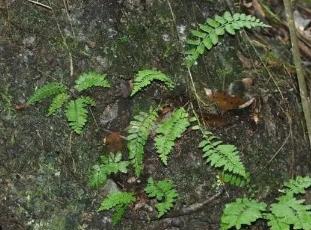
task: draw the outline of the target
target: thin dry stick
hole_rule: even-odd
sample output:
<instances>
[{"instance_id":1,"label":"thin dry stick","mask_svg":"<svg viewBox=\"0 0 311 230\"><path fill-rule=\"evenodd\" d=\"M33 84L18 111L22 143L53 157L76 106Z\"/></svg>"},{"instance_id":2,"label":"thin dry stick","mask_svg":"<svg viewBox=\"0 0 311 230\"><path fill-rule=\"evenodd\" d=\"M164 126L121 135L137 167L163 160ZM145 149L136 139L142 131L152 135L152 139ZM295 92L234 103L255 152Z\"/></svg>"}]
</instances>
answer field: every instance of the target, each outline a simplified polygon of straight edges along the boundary
<instances>
[{"instance_id":1,"label":"thin dry stick","mask_svg":"<svg viewBox=\"0 0 311 230\"><path fill-rule=\"evenodd\" d=\"M51 10L53 9L49 6L44 4L37 1L30 0L26 0L31 3L39 6L49 10Z\"/></svg>"},{"instance_id":2,"label":"thin dry stick","mask_svg":"<svg viewBox=\"0 0 311 230\"><path fill-rule=\"evenodd\" d=\"M301 100L304 115L306 123L309 141L310 146L311 148L311 106L310 97L309 99L304 75L301 62L300 54L298 46L298 42L293 18L293 14L291 2L290 0L283 0L289 29L292 48L293 59L296 69L298 82Z\"/></svg>"}]
</instances>

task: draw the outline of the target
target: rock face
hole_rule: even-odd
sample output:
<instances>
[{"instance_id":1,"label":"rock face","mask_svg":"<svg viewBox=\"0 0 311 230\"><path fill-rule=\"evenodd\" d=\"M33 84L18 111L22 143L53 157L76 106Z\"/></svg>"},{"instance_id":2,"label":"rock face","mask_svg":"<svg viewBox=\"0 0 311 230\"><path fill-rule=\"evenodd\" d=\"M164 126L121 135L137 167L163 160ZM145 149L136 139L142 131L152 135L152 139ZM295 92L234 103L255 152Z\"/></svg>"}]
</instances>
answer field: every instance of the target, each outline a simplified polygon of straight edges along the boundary
<instances>
[{"instance_id":1,"label":"rock face","mask_svg":"<svg viewBox=\"0 0 311 230\"><path fill-rule=\"evenodd\" d=\"M132 175L116 175L103 190L91 190L87 185L89 171L102 153L108 150L102 143L103 130L108 129L126 135L126 129L132 117L140 111L146 111L151 104L183 102L196 102L190 94L192 87L187 84L189 80L187 71L183 65L184 40L189 32L197 23L226 10L226 1L180 0L176 1L156 0L109 0L43 1L51 4L52 10L27 1L0 1L0 38L0 229L112 229L110 214L96 212L106 190L128 190L138 193L140 203L146 202L142 191L148 176L173 179L180 196L176 209L202 201L214 193L217 171L202 162L201 152L197 147L201 137L198 133L187 133L177 143L168 166L164 167L158 160L152 144L147 145L145 151L145 175L129 184L128 180ZM244 70L237 55L237 49L251 56L253 51L228 35L219 45L204 55L191 70L198 94L204 99L204 88L223 89L231 82L251 74L256 80L257 94L259 99L258 124L250 122L249 114L237 113L227 114L233 118L234 124L211 130L224 141L236 145L241 152L241 157L252 177L252 186L259 195L269 190L273 193L284 180L295 174L305 175L310 169L310 150L303 135L303 126L296 92L289 90L295 83L279 69L272 73L280 82L281 93L275 91L275 86L261 65L252 70ZM109 90L94 89L88 93L97 101L84 133L80 136L72 134L61 112L52 118L46 117L47 103L44 102L28 108L16 110L16 105L24 104L36 88L48 82L56 81L72 86L79 74L90 70L107 74L112 86ZM219 229L219 219L224 205L227 201L227 196L222 196L209 206L194 214L150 222L142 221L140 217L146 217L150 214L148 210L129 211L117 229ZM130 98L127 91L134 74L145 68L156 68L168 74L178 85L170 94L155 85L136 97ZM228 188L229 198L246 194L246 189Z\"/></svg>"}]
</instances>

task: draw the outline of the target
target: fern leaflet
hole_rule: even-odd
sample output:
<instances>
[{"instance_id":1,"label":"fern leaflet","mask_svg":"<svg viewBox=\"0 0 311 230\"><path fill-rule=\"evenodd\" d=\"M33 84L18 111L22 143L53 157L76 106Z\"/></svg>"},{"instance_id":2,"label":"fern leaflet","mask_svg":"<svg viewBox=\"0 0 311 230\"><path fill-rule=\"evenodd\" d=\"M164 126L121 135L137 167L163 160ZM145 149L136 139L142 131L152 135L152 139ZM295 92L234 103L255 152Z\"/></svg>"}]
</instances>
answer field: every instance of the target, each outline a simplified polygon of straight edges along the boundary
<instances>
[{"instance_id":1,"label":"fern leaflet","mask_svg":"<svg viewBox=\"0 0 311 230\"><path fill-rule=\"evenodd\" d=\"M241 162L238 151L234 145L225 144L210 132L204 130L204 136L203 141L200 142L199 147L204 151L203 158L206 158L206 162L211 164L214 167L223 169L223 173L225 182L228 182L232 184L238 185L242 185L249 180L249 175L246 171L244 166Z\"/></svg>"},{"instance_id":2,"label":"fern leaflet","mask_svg":"<svg viewBox=\"0 0 311 230\"><path fill-rule=\"evenodd\" d=\"M295 195L296 194L303 194L305 193L305 189L310 187L311 185L311 178L309 177L304 177L298 176L294 179L292 179L288 182L284 183L285 190L284 188L282 191L283 193Z\"/></svg>"},{"instance_id":3,"label":"fern leaflet","mask_svg":"<svg viewBox=\"0 0 311 230\"><path fill-rule=\"evenodd\" d=\"M55 114L63 105L69 98L69 95L66 93L61 93L57 95L53 98L53 99L51 104L48 110L48 116Z\"/></svg>"},{"instance_id":4,"label":"fern leaflet","mask_svg":"<svg viewBox=\"0 0 311 230\"><path fill-rule=\"evenodd\" d=\"M136 176L140 176L143 166L144 147L147 141L150 132L152 128L157 117L157 110L150 108L149 113L141 112L140 111L139 115L134 116L134 120L130 122L129 130L128 132L129 134L127 138L128 142L129 158L134 166Z\"/></svg>"},{"instance_id":5,"label":"fern leaflet","mask_svg":"<svg viewBox=\"0 0 311 230\"><path fill-rule=\"evenodd\" d=\"M100 186L105 184L107 180L107 177L111 174L120 172L125 173L127 173L127 168L130 162L126 161L122 161L122 154L119 152L115 154L112 153L111 152L109 156L103 155L105 156L101 156L101 164L97 165L99 164L94 165L90 176L89 181L90 186L94 188L98 188Z\"/></svg>"},{"instance_id":6,"label":"fern leaflet","mask_svg":"<svg viewBox=\"0 0 311 230\"><path fill-rule=\"evenodd\" d=\"M160 124L156 131L157 135L155 139L155 145L160 158L162 162L166 165L167 165L168 155L169 157L170 151L171 152L177 138L180 138L182 134L187 128L190 124L188 116L188 113L183 109L185 108L179 108L171 114L171 116L166 120Z\"/></svg>"},{"instance_id":7,"label":"fern leaflet","mask_svg":"<svg viewBox=\"0 0 311 230\"><path fill-rule=\"evenodd\" d=\"M86 123L87 119L88 112L86 108L87 105L95 106L95 101L89 97L80 97L79 99L73 100L70 101L66 109L66 115L69 125L77 134L81 134L82 130Z\"/></svg>"},{"instance_id":8,"label":"fern leaflet","mask_svg":"<svg viewBox=\"0 0 311 230\"><path fill-rule=\"evenodd\" d=\"M27 104L32 105L43 100L47 98L61 93L65 93L67 89L66 88L63 84L54 82L46 84L45 85L37 89L27 102Z\"/></svg>"},{"instance_id":9,"label":"fern leaflet","mask_svg":"<svg viewBox=\"0 0 311 230\"><path fill-rule=\"evenodd\" d=\"M112 220L113 224L117 224L121 219L129 205L133 204L136 200L133 193L127 192L115 192L110 194L101 202L100 209L99 207L98 211L103 211L113 209L115 209L115 212L113 213Z\"/></svg>"},{"instance_id":10,"label":"fern leaflet","mask_svg":"<svg viewBox=\"0 0 311 230\"><path fill-rule=\"evenodd\" d=\"M134 78L133 89L131 95L132 96L143 89L144 88L149 85L155 80L163 82L167 88L171 89L174 88L174 84L170 78L168 77L163 73L159 71L155 70L146 69L146 70L139 71L138 74L136 74Z\"/></svg>"},{"instance_id":11,"label":"fern leaflet","mask_svg":"<svg viewBox=\"0 0 311 230\"><path fill-rule=\"evenodd\" d=\"M95 86L100 87L110 87L110 85L106 78L106 74L102 75L98 73L94 72L90 72L80 75L79 77L75 82L75 88L80 92L84 90L88 89Z\"/></svg>"},{"instance_id":12,"label":"fern leaflet","mask_svg":"<svg viewBox=\"0 0 311 230\"><path fill-rule=\"evenodd\" d=\"M262 218L263 214L262 214L266 209L267 204L260 202L260 203L256 201L248 199L249 198L239 198L234 201L234 202L227 204L226 205L221 218L221 229L224 230L230 229L233 227L237 228L235 229L240 229L243 224L248 225L260 218Z\"/></svg>"},{"instance_id":13,"label":"fern leaflet","mask_svg":"<svg viewBox=\"0 0 311 230\"><path fill-rule=\"evenodd\" d=\"M159 202L160 203L156 204L156 208L158 212L158 218L159 218L169 211L172 207L178 196L177 192L173 185L172 181L168 180L163 180L156 182L150 177L148 180L147 188L146 186L145 191L147 193L148 197L152 198L155 197Z\"/></svg>"},{"instance_id":14,"label":"fern leaflet","mask_svg":"<svg viewBox=\"0 0 311 230\"><path fill-rule=\"evenodd\" d=\"M191 39L187 39L186 42L189 46L189 50L186 51L186 58L185 62L188 67L191 67L199 57L199 56L203 54L206 49L209 50L214 46L218 44L220 36L223 36L226 32L232 35L237 31L243 28L250 29L254 27L269 27L259 20L254 17L254 16L237 13L232 15L228 12L225 12L223 16L215 15L214 19L208 18L204 24L199 24L199 30L191 30L192 37Z\"/></svg>"}]
</instances>

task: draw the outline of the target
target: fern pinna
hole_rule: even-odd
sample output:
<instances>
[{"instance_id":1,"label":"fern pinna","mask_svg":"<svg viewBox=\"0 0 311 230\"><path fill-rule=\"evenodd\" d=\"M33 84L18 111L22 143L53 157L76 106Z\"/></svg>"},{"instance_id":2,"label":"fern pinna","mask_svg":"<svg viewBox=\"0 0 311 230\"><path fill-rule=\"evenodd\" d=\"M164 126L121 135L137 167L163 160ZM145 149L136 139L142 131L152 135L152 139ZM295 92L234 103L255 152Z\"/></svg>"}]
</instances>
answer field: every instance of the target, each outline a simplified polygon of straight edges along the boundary
<instances>
[{"instance_id":1,"label":"fern pinna","mask_svg":"<svg viewBox=\"0 0 311 230\"><path fill-rule=\"evenodd\" d=\"M108 82L106 78L106 74L101 75L101 74L94 72L86 72L88 73L84 73L81 75L79 77L75 82L75 89L80 92L84 90L88 89L92 87L101 87L105 88L106 87L110 87L110 83Z\"/></svg>"},{"instance_id":2,"label":"fern pinna","mask_svg":"<svg viewBox=\"0 0 311 230\"><path fill-rule=\"evenodd\" d=\"M129 135L127 137L128 142L129 158L134 167L136 176L140 176L141 173L143 168L144 147L147 141L148 137L155 122L157 118L157 109L150 108L148 113L142 112L139 113L139 115L134 116L134 120L130 122L129 130L128 131Z\"/></svg>"},{"instance_id":3,"label":"fern pinna","mask_svg":"<svg viewBox=\"0 0 311 230\"><path fill-rule=\"evenodd\" d=\"M203 158L205 158L207 163L210 163L214 167L223 169L223 177L224 181L232 184L241 186L245 184L245 182L249 182L249 175L246 170L240 159L238 151L234 145L225 144L211 133L212 132L204 131L203 141L200 142L199 146L203 151Z\"/></svg>"},{"instance_id":4,"label":"fern pinna","mask_svg":"<svg viewBox=\"0 0 311 230\"><path fill-rule=\"evenodd\" d=\"M161 71L146 69L140 71L135 75L133 85L133 89L131 95L132 96L143 89L149 85L154 81L159 81L163 82L166 87L170 89L174 88L174 84L172 80L163 73Z\"/></svg>"},{"instance_id":5,"label":"fern pinna","mask_svg":"<svg viewBox=\"0 0 311 230\"><path fill-rule=\"evenodd\" d=\"M112 218L112 224L116 224L120 221L128 207L129 206L134 203L136 199L133 193L129 192L115 192L110 194L101 202L100 209L99 207L98 211L104 211L114 209L114 212Z\"/></svg>"},{"instance_id":6,"label":"fern pinna","mask_svg":"<svg viewBox=\"0 0 311 230\"><path fill-rule=\"evenodd\" d=\"M158 212L158 218L159 218L169 211L173 206L178 196L178 194L172 182L172 181L165 179L166 180L162 180L155 182L151 176L148 180L148 183L145 189L145 191L150 198L156 198L158 202L156 205L156 208Z\"/></svg>"},{"instance_id":7,"label":"fern pinna","mask_svg":"<svg viewBox=\"0 0 311 230\"><path fill-rule=\"evenodd\" d=\"M179 108L172 113L170 117L165 120L162 123L161 122L156 130L157 134L155 140L155 146L161 160L165 165L167 165L168 157L174 145L177 138L180 138L190 124L188 114L185 110L184 108Z\"/></svg>"},{"instance_id":8,"label":"fern pinna","mask_svg":"<svg viewBox=\"0 0 311 230\"><path fill-rule=\"evenodd\" d=\"M122 154L119 152L115 153L111 153L107 156L105 155L101 156L101 163L97 164L92 167L92 171L89 180L90 187L97 188L100 186L105 184L109 175L118 173L119 172L123 173L127 173L127 168L130 162L126 161L122 161Z\"/></svg>"},{"instance_id":9,"label":"fern pinna","mask_svg":"<svg viewBox=\"0 0 311 230\"><path fill-rule=\"evenodd\" d=\"M217 15L213 18L208 18L204 24L199 24L199 30L191 30L192 37L191 39L187 39L186 42L189 46L189 48L186 52L186 58L185 62L188 67L191 67L199 57L199 56L203 54L205 50L210 50L213 46L217 45L219 41L219 37L224 35L226 32L232 35L237 31L243 28L250 29L254 27L269 27L259 20L254 17L254 16L237 13L232 15L228 12L225 12L222 17Z\"/></svg>"}]
</instances>

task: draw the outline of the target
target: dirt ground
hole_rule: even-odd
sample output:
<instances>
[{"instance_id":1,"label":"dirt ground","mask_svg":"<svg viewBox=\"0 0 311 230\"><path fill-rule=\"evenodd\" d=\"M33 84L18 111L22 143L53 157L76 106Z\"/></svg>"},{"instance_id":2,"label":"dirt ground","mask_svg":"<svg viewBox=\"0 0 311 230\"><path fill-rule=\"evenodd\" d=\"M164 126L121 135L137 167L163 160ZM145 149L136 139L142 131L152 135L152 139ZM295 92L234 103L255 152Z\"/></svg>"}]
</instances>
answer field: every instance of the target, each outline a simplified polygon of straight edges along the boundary
<instances>
[{"instance_id":1,"label":"dirt ground","mask_svg":"<svg viewBox=\"0 0 311 230\"><path fill-rule=\"evenodd\" d=\"M90 168L107 149L103 142L108 130L117 131L126 136L126 129L134 114L148 109L150 105L170 104L174 107L187 104L195 99L191 95L188 75L183 63L184 39L198 22L229 9L228 1L186 0L111 0L41 1L53 9L45 8L30 1L4 0L5 4L0 5L0 211L0 230L34 229L112 229L110 212L96 212L105 190L92 190L87 183ZM253 121L249 110L227 113L225 125L220 118L221 125L209 128L225 142L236 145L240 151L242 160L251 175L250 185L242 188L227 185L224 192L199 211L191 214L148 221L149 214L146 210L136 211L130 208L123 220L115 229L219 229L219 221L224 205L237 197L249 196L268 203L274 200L283 182L297 175L310 175L311 159L294 68L290 63L291 54L288 43L282 44L276 36L271 36L268 29L243 32L236 36L225 36L219 45L206 54L191 71L198 93L204 98L204 87L223 90L234 80L246 77L255 79L254 93L258 112L258 124ZM144 171L140 183L131 186L126 182L133 174L116 176L112 178L122 188L141 193L149 176L159 179L170 178L175 184L180 197L174 207L175 211L195 203L200 203L217 193L215 188L217 171L203 162L201 151L196 147L200 141L200 135L188 130L182 138L178 140L167 167L163 166L154 152L154 147L151 142L146 146ZM98 89L91 90L88 94L97 100L83 135L77 135L71 131L62 112L53 117L46 117L48 101L23 109L16 109L16 105L23 105L36 88L48 82L55 81L71 86L80 74L90 70L107 74L112 87L104 90ZM137 71L146 68L157 68L171 76L178 86L170 93L156 84L131 99L126 92L129 82ZM251 229L267 229L266 225L259 221ZM311 204L311 192L306 195L306 203Z\"/></svg>"}]
</instances>

